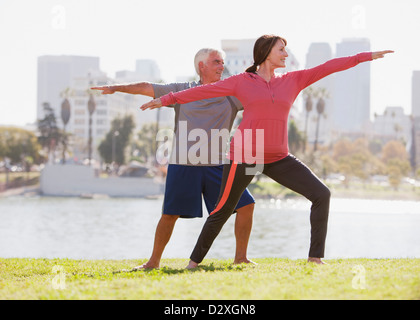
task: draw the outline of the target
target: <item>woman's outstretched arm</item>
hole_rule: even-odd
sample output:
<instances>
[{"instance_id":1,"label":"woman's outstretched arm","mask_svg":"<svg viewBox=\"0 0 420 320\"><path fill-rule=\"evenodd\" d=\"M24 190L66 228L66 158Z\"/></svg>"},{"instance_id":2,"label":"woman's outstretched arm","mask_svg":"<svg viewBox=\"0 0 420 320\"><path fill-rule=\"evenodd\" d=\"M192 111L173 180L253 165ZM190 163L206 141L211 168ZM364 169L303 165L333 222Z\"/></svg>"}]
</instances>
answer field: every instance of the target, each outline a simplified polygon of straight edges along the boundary
<instances>
[{"instance_id":1,"label":"woman's outstretched arm","mask_svg":"<svg viewBox=\"0 0 420 320\"><path fill-rule=\"evenodd\" d=\"M383 50L385 51L369 52L365 52L357 54L353 56L337 58L330 60L325 63L310 69L293 72L297 78L298 84L301 90L305 88L319 80L333 73L346 70L355 66L363 62L371 61L376 59L383 58L386 54L395 52L391 50Z\"/></svg>"},{"instance_id":2,"label":"woman's outstretched arm","mask_svg":"<svg viewBox=\"0 0 420 320\"><path fill-rule=\"evenodd\" d=\"M159 98L142 105L140 108L142 110L160 108L158 107L165 106L175 104L183 104L204 99L227 96L235 96L236 85L239 79L239 76L232 76L228 78L214 83L199 86L185 90L174 93L170 93Z\"/></svg>"}]
</instances>

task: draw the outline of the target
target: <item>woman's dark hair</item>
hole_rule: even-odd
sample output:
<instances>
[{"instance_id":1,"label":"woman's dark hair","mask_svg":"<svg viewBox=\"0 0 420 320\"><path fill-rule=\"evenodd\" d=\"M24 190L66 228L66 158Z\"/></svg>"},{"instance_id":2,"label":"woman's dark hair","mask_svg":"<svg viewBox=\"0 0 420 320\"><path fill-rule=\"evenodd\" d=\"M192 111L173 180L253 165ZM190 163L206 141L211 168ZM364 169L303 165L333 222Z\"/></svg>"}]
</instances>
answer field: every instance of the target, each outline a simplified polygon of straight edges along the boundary
<instances>
[{"instance_id":1,"label":"woman's dark hair","mask_svg":"<svg viewBox=\"0 0 420 320\"><path fill-rule=\"evenodd\" d=\"M254 64L248 68L247 68L245 72L249 72L254 73L257 71L257 67L263 63L267 58L271 51L273 47L277 42L278 40L282 40L284 43L284 45L287 45L287 41L283 38L279 36L273 35L264 35L259 38L255 41L253 52Z\"/></svg>"}]
</instances>

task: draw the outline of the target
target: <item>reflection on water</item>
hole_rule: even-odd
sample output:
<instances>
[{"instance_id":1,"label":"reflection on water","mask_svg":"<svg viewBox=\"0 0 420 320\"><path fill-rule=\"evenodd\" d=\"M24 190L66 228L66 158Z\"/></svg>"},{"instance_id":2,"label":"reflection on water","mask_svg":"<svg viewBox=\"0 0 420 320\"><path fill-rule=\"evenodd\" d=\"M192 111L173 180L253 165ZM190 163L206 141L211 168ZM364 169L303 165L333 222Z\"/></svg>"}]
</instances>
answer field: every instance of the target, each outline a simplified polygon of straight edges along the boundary
<instances>
[{"instance_id":1,"label":"reflection on water","mask_svg":"<svg viewBox=\"0 0 420 320\"><path fill-rule=\"evenodd\" d=\"M31 198L15 197L0 200L0 257L68 258L77 259L141 259L150 257L153 244L155 228L160 216L162 199L92 199L35 197ZM332 199L326 253L326 258L351 257L383 258L420 257L420 209L419 202L409 201L399 201ZM252 232L248 252L249 258L272 257L306 258L309 247L309 215L310 203L304 199L297 200L257 201ZM203 219L179 219L171 239L164 253L164 258L188 258L204 223ZM213 245L207 258L233 258L235 250L235 239L233 235L234 215L227 223Z\"/></svg>"}]
</instances>

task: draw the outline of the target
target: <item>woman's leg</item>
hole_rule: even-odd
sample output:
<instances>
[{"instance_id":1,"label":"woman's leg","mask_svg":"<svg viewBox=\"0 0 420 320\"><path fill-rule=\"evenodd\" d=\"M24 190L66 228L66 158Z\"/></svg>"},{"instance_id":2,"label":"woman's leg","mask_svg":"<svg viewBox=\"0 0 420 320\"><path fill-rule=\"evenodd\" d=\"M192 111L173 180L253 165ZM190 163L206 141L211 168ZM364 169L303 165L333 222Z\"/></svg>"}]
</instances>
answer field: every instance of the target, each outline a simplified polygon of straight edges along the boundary
<instances>
[{"instance_id":1,"label":"woman's leg","mask_svg":"<svg viewBox=\"0 0 420 320\"><path fill-rule=\"evenodd\" d=\"M309 254L309 258L320 258L324 257L325 241L326 239L330 200L330 192L327 186L321 181L315 175L310 169L299 160L290 154L288 157L274 163L265 165L263 173L284 186L304 196L312 202L310 218L311 228L311 240Z\"/></svg>"},{"instance_id":2,"label":"woman's leg","mask_svg":"<svg viewBox=\"0 0 420 320\"><path fill-rule=\"evenodd\" d=\"M255 175L246 175L246 168L251 165L232 163L225 165L223 173L220 195L215 208L213 212L211 212L204 225L195 247L190 257L191 260L196 264L200 263L204 258L211 246L214 240L217 236L225 223L234 211L237 204L242 194Z\"/></svg>"}]
</instances>

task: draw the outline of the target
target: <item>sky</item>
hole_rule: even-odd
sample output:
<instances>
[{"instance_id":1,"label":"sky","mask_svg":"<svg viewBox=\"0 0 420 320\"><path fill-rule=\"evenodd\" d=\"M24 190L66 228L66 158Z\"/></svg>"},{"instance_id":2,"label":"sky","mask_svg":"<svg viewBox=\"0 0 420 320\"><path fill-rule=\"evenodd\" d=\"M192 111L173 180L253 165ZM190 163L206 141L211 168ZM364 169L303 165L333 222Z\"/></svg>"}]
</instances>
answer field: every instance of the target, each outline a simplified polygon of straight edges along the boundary
<instances>
[{"instance_id":1,"label":"sky","mask_svg":"<svg viewBox=\"0 0 420 320\"><path fill-rule=\"evenodd\" d=\"M37 81L37 57L43 55L82 55L100 57L100 69L112 78L118 70L135 70L135 60L140 59L154 59L160 67L163 81L174 82L177 76L194 76L193 57L201 47L221 47L221 39L244 39L257 38L264 34L277 34L287 39L289 48L298 60L301 69L305 67L306 55L311 42L328 42L335 53L337 43L346 38L369 38L372 51L390 49L396 52L383 59L371 62L371 112L382 114L386 106L402 106L406 114L411 114L412 71L420 69L420 41L416 38L420 27L420 0L288 0L216 0L210 1L192 0L45 0L0 0L0 125L24 125L36 121Z\"/></svg>"}]
</instances>

